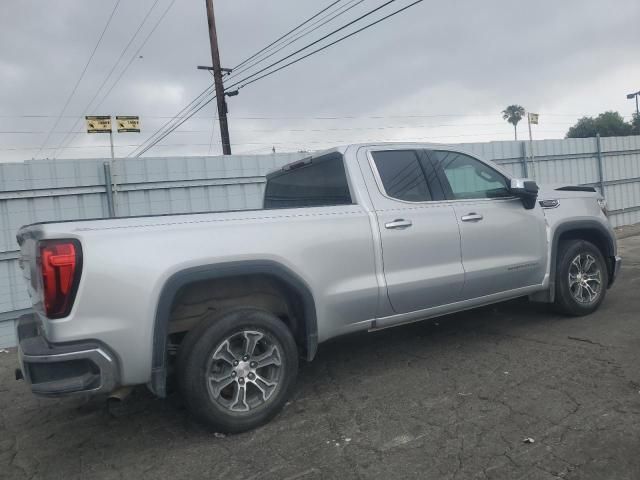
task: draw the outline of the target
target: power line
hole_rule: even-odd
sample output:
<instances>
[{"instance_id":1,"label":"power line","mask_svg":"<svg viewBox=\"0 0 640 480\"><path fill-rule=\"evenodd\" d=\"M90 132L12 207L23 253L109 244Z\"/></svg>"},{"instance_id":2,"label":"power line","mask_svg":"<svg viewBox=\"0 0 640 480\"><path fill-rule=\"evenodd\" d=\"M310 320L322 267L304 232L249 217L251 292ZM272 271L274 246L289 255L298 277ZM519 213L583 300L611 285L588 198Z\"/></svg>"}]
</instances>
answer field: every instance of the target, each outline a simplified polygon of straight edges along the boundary
<instances>
[{"instance_id":1,"label":"power line","mask_svg":"<svg viewBox=\"0 0 640 480\"><path fill-rule=\"evenodd\" d=\"M342 140L326 140L322 142L310 141L296 143L290 142L271 142L265 143L265 145L292 144L297 144L301 145L308 144L318 144L345 143L343 144L370 142L391 141L405 141L400 139L392 139L388 140L378 139L370 139L358 141L353 141L353 139L344 139ZM470 134L454 135L444 135L438 134L428 137L414 137L414 139L445 138L456 138L493 135L510 135L512 132L482 132ZM155 143L148 146L135 156L138 157L156 145L174 130L166 132ZM564 132L564 130L539 130L538 133L555 133ZM176 128L186 122L189 118L184 118ZM209 99L209 100L199 108L201 109L214 99ZM247 145L252 143L244 143L242 144L232 144L235 145ZM193 144L191 145L195 146L198 144Z\"/></svg>"},{"instance_id":2,"label":"power line","mask_svg":"<svg viewBox=\"0 0 640 480\"><path fill-rule=\"evenodd\" d=\"M176 0L171 0L167 7L163 12L145 38L139 47L131 57L129 61L116 80L95 108L99 108L119 82L133 62L138 56L142 49L144 48L151 37L155 32L175 3Z\"/></svg>"},{"instance_id":3,"label":"power line","mask_svg":"<svg viewBox=\"0 0 640 480\"><path fill-rule=\"evenodd\" d=\"M119 63L122 57L137 35L148 17L159 1L156 0L141 23L136 31L107 76L96 92L94 96L87 105L81 117L76 122L72 128L73 131L86 113L108 80ZM337 0L322 10L282 36L278 39L237 65L240 66L283 39L338 3L343 0ZM122 77L148 39L155 30L175 1L173 0L158 21L150 33L140 47L132 57L127 65L100 102L95 108L98 108L104 101ZM179 114L175 115L164 125L150 137L147 141L156 135L185 110L183 109ZM198 100L202 95L211 93L208 88L195 98L185 109ZM64 145L68 137L65 137L59 145L60 148ZM66 144L73 142L77 133ZM54 150L54 157L56 152Z\"/></svg>"},{"instance_id":4,"label":"power line","mask_svg":"<svg viewBox=\"0 0 640 480\"><path fill-rule=\"evenodd\" d=\"M233 143L232 146L255 145L262 145L266 146L279 145L297 145L302 146L310 144L313 145L330 145L366 143L395 142L403 142L408 143L422 141L428 141L441 138L461 138L506 135L510 137L513 132L507 131L499 132L488 132L448 135L413 136L405 139L399 138L385 138L353 139L349 138L343 139L336 139L289 142L247 142ZM204 143L190 143L163 144L159 143L153 146L168 147L210 146L208 142ZM110 145L87 145L85 146L71 146L65 147L62 149L77 149L110 148ZM40 147L10 147L6 148L0 148L0 151L12 151L21 150L25 151L38 149ZM115 148L125 148L138 147L140 144L126 144L122 145L114 145ZM538 133L556 133L560 131L549 130L545 130ZM509 142L513 142L513 140L503 140ZM50 150L55 147L49 147Z\"/></svg>"},{"instance_id":5,"label":"power line","mask_svg":"<svg viewBox=\"0 0 640 480\"><path fill-rule=\"evenodd\" d=\"M131 57L129 61L122 71L98 104L94 107L95 109L99 108L119 82L137 56L156 30L171 8L175 2L175 0L171 0L167 7L158 19L155 24L136 51ZM96 94L89 104L88 104L83 113L76 123L73 128L78 124L87 113L97 94ZM75 139L75 135L67 144L71 143ZM155 7L155 2L150 11ZM101 90L102 86L101 86L97 93ZM64 144L64 139L63 141L60 145ZM56 153L54 152L54 158ZM146 16L144 21L146 21Z\"/></svg>"},{"instance_id":6,"label":"power line","mask_svg":"<svg viewBox=\"0 0 640 480\"><path fill-rule=\"evenodd\" d=\"M83 79L90 64L97 50L100 45L107 30L110 24L121 1L122 0L117 0L100 35L91 53L89 58L85 64L83 69L73 88L64 105L53 126L50 130L49 133L42 144L41 149L46 145L52 133L57 127L71 100L75 94L79 85ZM40 150L34 155L37 156L40 152Z\"/></svg>"},{"instance_id":7,"label":"power line","mask_svg":"<svg viewBox=\"0 0 640 480\"><path fill-rule=\"evenodd\" d=\"M244 83L247 79L252 77L312 46L358 21L376 12L397 0L388 0L387 2L373 9L354 20L342 26L319 39L309 44L284 58L233 84L228 89L243 83L240 89L254 81ZM256 81L280 70L307 57L356 34L363 30L372 26L423 1L424 0L418 0L413 3L398 10L338 40L292 62L254 80ZM185 116L179 123L171 127L148 145L143 148L138 152L137 149L128 155L140 156L147 151L181 125L203 108L216 97L208 98L208 100L194 111Z\"/></svg>"},{"instance_id":8,"label":"power line","mask_svg":"<svg viewBox=\"0 0 640 480\"><path fill-rule=\"evenodd\" d=\"M451 114L392 114L386 115L375 116L367 115L353 115L331 116L267 116L233 117L234 119L251 120L278 120L301 119L327 120L344 119L353 119L368 118L372 119L385 118L422 118L445 117L495 117L500 114L467 114L463 113ZM0 115L0 118L57 118L57 115L41 114L28 114L6 115ZM589 113L549 113L543 112L539 115L546 117L550 116L559 117L577 117L593 115ZM148 119L165 119L174 118L175 115L143 115L139 115ZM77 118L79 115L64 115L60 118ZM215 116L200 116L199 118L218 118ZM623 115L623 117L631 117L631 115Z\"/></svg>"},{"instance_id":9,"label":"power line","mask_svg":"<svg viewBox=\"0 0 640 480\"><path fill-rule=\"evenodd\" d=\"M273 74L332 46L365 30L385 20L422 2L424 0L417 0L412 3L395 11L340 38L309 53L275 69L250 81L246 82L246 80L267 69L281 62L283 59L235 83L227 88L232 88L240 84L239 88L243 88ZM396 0L390 0L390 1L378 8L379 9ZM309 45L310 46L319 42L317 41ZM335 31L337 32L345 27L343 27ZM293 54L285 58L290 58ZM328 35L332 35L334 32Z\"/></svg>"},{"instance_id":10,"label":"power line","mask_svg":"<svg viewBox=\"0 0 640 480\"><path fill-rule=\"evenodd\" d=\"M330 12L325 16L308 26L290 40L285 43L264 52L265 53L272 52L267 55L260 58L241 68L239 68L237 72L234 68L234 73L225 80L229 81L250 69L275 55L290 45L307 36L335 19L351 10L363 2L365 0L350 0L348 3L338 8L336 11Z\"/></svg>"},{"instance_id":11,"label":"power line","mask_svg":"<svg viewBox=\"0 0 640 480\"><path fill-rule=\"evenodd\" d=\"M147 138L140 146L126 156L134 155L138 156L148 149L144 145L148 143L153 146L154 142L157 143L157 138L163 138L166 136L165 131L169 133L182 124L178 117L182 116L188 119L196 112L192 113L194 108L198 107L206 96L211 94L214 90L222 95L224 93L224 89L220 75L220 69L217 42L217 38L215 32L215 22L211 0L207 1L207 14L211 47L213 66L214 85L208 87L179 112ZM230 143L228 139L228 133L226 117L226 104L223 96L222 101L218 100L218 119L220 123L222 143L226 154L230 153ZM203 106L218 96L214 95L211 99L206 102ZM202 110L199 107L197 111Z\"/></svg>"},{"instance_id":12,"label":"power line","mask_svg":"<svg viewBox=\"0 0 640 480\"><path fill-rule=\"evenodd\" d=\"M211 85L204 90L194 99L166 122L138 146L141 147L147 143L153 141L164 132L165 129L170 129L174 125L168 126L176 121L179 121L179 117L183 117L189 113L198 106L204 97L213 92L214 87ZM127 155L128 156L134 155L137 149ZM208 103L213 99L210 99Z\"/></svg>"},{"instance_id":13,"label":"power line","mask_svg":"<svg viewBox=\"0 0 640 480\"><path fill-rule=\"evenodd\" d=\"M93 108L98 109L106 99L121 79L140 52L142 50L174 4L176 0L171 0L167 7L163 12L138 48L122 71L98 104ZM105 80L89 103L88 103L83 112L72 128L73 131L82 119L88 112L91 105L106 82ZM155 6L157 2L157 0L148 12L143 21L140 25L134 36L130 42L131 43ZM66 138L60 143L59 148L65 143ZM67 144L67 145L75 139L74 135ZM55 158L56 153L54 150L53 157ZM118 64L120 61L120 57L117 62Z\"/></svg>"},{"instance_id":14,"label":"power line","mask_svg":"<svg viewBox=\"0 0 640 480\"><path fill-rule=\"evenodd\" d=\"M181 119L190 114L189 118L195 114L194 109L201 105L202 102L208 94L212 93L214 88L213 84L205 89L194 99L190 103L184 107L168 121L166 122L145 140L133 151L128 154L127 157L134 155L138 149L143 149L147 143L151 143L161 136L162 136L165 131L173 131L184 122L177 124ZM205 104L205 105L214 99L210 98ZM138 157L140 154L136 154Z\"/></svg>"},{"instance_id":15,"label":"power line","mask_svg":"<svg viewBox=\"0 0 640 480\"><path fill-rule=\"evenodd\" d=\"M165 133L152 143L144 148L134 156L139 157L163 139L188 120L199 111L207 105L216 98L215 94L214 96L210 98L189 115L184 117L180 122L171 129ZM127 155L130 156L131 154Z\"/></svg>"},{"instance_id":16,"label":"power line","mask_svg":"<svg viewBox=\"0 0 640 480\"><path fill-rule=\"evenodd\" d=\"M312 132L351 131L374 130L418 129L439 128L459 128L508 126L508 124L495 122L497 123L472 123L450 124L405 125L386 125L378 126L356 127L315 128L283 128L261 129L238 129L239 132L260 133L289 133ZM45 131L0 131L0 134L27 134L31 135L48 133ZM181 130L175 129L174 133L210 133L212 130ZM84 129L71 132L56 132L61 134L68 133L83 133ZM548 123L544 125L567 125L564 123ZM555 129L560 132L563 129Z\"/></svg>"},{"instance_id":17,"label":"power line","mask_svg":"<svg viewBox=\"0 0 640 480\"><path fill-rule=\"evenodd\" d=\"M93 96L85 108L85 112L88 110L100 93L107 82L109 81L120 62L131 45L137 37L152 12L160 0L156 0L151 6L138 26L136 30L128 42L119 55L116 61L113 65L111 69L95 92ZM85 115L83 114L80 119Z\"/></svg>"},{"instance_id":18,"label":"power line","mask_svg":"<svg viewBox=\"0 0 640 480\"><path fill-rule=\"evenodd\" d=\"M88 103L84 110L84 112L79 118L76 116L69 116L65 118L78 118L71 131L65 132L67 136L63 138L59 146L63 144L69 134L74 134L69 143L73 142L78 133L82 133L82 131L74 131L75 128L82 119L106 84L113 74L128 49L136 38L152 12L160 0L155 0L155 1L146 13L133 35L121 52L113 66L100 85L96 90L94 95Z\"/></svg>"},{"instance_id":19,"label":"power line","mask_svg":"<svg viewBox=\"0 0 640 480\"><path fill-rule=\"evenodd\" d=\"M321 14L335 5L341 2L343 0L336 0L328 6L323 9L297 26L280 37L268 45L244 60L234 67L233 68L234 70L239 68L247 62L251 60L261 53L279 42L289 35L297 30Z\"/></svg>"},{"instance_id":20,"label":"power line","mask_svg":"<svg viewBox=\"0 0 640 480\"><path fill-rule=\"evenodd\" d=\"M387 2L369 11L357 18L340 27L307 45L271 64L259 70L239 81L238 81L227 87L227 89L230 89L257 75L282 62L315 45L338 32L371 15L398 0L388 0Z\"/></svg>"}]
</instances>

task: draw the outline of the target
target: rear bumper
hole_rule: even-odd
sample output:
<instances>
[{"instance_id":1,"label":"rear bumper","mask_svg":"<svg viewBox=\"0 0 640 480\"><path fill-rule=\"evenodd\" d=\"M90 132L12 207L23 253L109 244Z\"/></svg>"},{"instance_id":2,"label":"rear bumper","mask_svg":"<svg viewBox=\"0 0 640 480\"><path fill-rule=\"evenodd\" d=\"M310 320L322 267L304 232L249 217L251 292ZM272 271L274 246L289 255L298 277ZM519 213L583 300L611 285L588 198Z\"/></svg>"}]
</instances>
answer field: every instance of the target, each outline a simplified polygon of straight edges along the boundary
<instances>
[{"instance_id":1,"label":"rear bumper","mask_svg":"<svg viewBox=\"0 0 640 480\"><path fill-rule=\"evenodd\" d=\"M81 393L108 393L117 386L117 372L116 357L107 347L96 341L64 344L52 344L43 336L37 316L32 314L22 316L17 323L18 356L23 378L29 383L33 394L44 396L60 396Z\"/></svg>"},{"instance_id":2,"label":"rear bumper","mask_svg":"<svg viewBox=\"0 0 640 480\"><path fill-rule=\"evenodd\" d=\"M621 268L622 260L620 256L616 256L611 258L612 265L612 269L609 280L609 288L614 283L618 275Z\"/></svg>"}]
</instances>

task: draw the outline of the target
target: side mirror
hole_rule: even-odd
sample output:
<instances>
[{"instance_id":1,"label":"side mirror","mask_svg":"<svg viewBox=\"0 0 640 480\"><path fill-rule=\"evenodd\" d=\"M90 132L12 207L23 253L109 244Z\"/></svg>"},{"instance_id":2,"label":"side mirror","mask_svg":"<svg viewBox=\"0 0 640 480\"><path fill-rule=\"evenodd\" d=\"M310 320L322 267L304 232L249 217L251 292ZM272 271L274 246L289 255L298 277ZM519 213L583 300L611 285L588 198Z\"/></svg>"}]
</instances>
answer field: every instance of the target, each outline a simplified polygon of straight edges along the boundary
<instances>
[{"instance_id":1,"label":"side mirror","mask_svg":"<svg viewBox=\"0 0 640 480\"><path fill-rule=\"evenodd\" d=\"M539 188L535 181L524 179L511 179L510 192L514 195L522 199L523 204L526 209L533 209L537 199Z\"/></svg>"}]
</instances>

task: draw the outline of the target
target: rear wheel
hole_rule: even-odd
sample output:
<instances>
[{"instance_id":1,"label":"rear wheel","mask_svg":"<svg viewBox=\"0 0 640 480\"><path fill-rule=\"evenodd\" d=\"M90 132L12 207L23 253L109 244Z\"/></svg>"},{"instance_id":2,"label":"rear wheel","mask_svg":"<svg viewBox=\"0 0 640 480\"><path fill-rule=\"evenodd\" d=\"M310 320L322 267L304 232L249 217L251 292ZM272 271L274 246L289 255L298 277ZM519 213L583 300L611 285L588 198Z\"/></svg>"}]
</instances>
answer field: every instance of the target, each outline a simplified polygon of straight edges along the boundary
<instances>
[{"instance_id":1,"label":"rear wheel","mask_svg":"<svg viewBox=\"0 0 640 480\"><path fill-rule=\"evenodd\" d=\"M608 276L606 263L599 249L592 243L582 240L569 240L561 244L558 256L558 262L556 268L556 291L555 304L558 310L565 314L577 316L589 314L596 310L604 299L606 292L606 283Z\"/></svg>"},{"instance_id":2,"label":"rear wheel","mask_svg":"<svg viewBox=\"0 0 640 480\"><path fill-rule=\"evenodd\" d=\"M297 346L289 329L279 318L268 312L254 309L238 309L218 317L205 318L200 325L187 334L181 346L178 361L178 370L180 389L191 412L217 431L231 433L249 430L267 422L280 411L293 389L298 367Z\"/></svg>"}]
</instances>

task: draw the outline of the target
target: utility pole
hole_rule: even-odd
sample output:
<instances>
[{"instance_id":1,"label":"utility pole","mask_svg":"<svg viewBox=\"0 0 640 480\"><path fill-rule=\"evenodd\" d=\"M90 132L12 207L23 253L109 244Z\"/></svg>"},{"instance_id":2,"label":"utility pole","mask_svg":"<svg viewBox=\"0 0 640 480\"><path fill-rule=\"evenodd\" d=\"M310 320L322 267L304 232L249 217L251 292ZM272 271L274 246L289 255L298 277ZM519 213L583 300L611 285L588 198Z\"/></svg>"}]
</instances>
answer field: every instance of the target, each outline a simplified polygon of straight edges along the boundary
<instances>
[{"instance_id":1,"label":"utility pole","mask_svg":"<svg viewBox=\"0 0 640 480\"><path fill-rule=\"evenodd\" d=\"M627 95L627 99L633 99L635 96L636 108L636 114L639 118L640 116L640 110L639 101L640 91L633 93Z\"/></svg>"},{"instance_id":2,"label":"utility pole","mask_svg":"<svg viewBox=\"0 0 640 480\"><path fill-rule=\"evenodd\" d=\"M531 115L528 111L527 114L528 128L529 134L530 156L531 164L531 168L533 177L535 180L536 174L536 170L534 162L533 143L531 123Z\"/></svg>"},{"instance_id":3,"label":"utility pole","mask_svg":"<svg viewBox=\"0 0 640 480\"><path fill-rule=\"evenodd\" d=\"M222 70L220 60L213 6L213 0L205 0L206 4L212 62L218 114L223 152L224 155L231 155L231 149L227 118L227 108L222 76Z\"/></svg>"}]
</instances>

